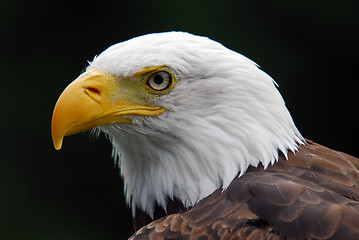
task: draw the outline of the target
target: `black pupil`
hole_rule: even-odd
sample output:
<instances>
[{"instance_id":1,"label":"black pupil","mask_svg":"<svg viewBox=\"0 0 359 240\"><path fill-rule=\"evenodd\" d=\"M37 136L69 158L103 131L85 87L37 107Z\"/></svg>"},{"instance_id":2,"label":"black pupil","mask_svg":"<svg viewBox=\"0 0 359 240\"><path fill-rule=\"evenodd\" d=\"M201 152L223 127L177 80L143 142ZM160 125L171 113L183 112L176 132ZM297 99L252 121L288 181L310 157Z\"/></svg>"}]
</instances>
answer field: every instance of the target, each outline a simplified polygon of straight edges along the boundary
<instances>
[{"instance_id":1,"label":"black pupil","mask_svg":"<svg viewBox=\"0 0 359 240\"><path fill-rule=\"evenodd\" d=\"M159 74L158 74L154 76L154 82L159 85L163 83L163 77Z\"/></svg>"}]
</instances>

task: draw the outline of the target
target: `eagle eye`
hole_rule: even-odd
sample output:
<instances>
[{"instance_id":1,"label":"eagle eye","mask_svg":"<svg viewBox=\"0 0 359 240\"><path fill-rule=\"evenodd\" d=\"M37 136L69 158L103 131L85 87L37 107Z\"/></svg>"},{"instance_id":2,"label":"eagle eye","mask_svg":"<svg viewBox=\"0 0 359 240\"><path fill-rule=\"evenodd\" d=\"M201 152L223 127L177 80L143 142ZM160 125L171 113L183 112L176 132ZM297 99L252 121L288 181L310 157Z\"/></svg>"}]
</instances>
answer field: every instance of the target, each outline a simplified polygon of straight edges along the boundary
<instances>
[{"instance_id":1,"label":"eagle eye","mask_svg":"<svg viewBox=\"0 0 359 240\"><path fill-rule=\"evenodd\" d=\"M159 71L154 73L148 78L147 85L153 89L153 90L160 91L166 90L168 88L172 85L172 78L171 74L166 71Z\"/></svg>"}]
</instances>

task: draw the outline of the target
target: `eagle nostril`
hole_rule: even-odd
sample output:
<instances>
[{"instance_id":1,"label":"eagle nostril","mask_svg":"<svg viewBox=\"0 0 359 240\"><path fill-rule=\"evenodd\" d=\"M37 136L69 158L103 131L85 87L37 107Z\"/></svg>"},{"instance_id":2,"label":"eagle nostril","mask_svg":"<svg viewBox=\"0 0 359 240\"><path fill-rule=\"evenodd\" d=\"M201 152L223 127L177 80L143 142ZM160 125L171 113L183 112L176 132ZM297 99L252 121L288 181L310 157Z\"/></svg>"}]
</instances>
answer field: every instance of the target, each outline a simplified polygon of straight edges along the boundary
<instances>
[{"instance_id":1,"label":"eagle nostril","mask_svg":"<svg viewBox=\"0 0 359 240\"><path fill-rule=\"evenodd\" d=\"M84 89L84 93L86 94L95 101L98 102L100 102L102 97L101 96L101 92L97 88L91 87L85 87Z\"/></svg>"},{"instance_id":2,"label":"eagle nostril","mask_svg":"<svg viewBox=\"0 0 359 240\"><path fill-rule=\"evenodd\" d=\"M88 87L85 89L94 94L100 95L100 91L98 89L90 87Z\"/></svg>"}]
</instances>

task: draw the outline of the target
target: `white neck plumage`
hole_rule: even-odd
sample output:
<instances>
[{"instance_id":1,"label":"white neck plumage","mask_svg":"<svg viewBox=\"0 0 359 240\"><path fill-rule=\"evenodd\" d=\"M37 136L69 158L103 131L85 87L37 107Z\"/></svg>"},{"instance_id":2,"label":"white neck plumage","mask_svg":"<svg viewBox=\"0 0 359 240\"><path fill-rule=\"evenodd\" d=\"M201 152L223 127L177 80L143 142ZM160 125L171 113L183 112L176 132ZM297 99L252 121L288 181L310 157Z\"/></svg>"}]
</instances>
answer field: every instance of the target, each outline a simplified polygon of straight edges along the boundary
<instances>
[{"instance_id":1,"label":"white neck plumage","mask_svg":"<svg viewBox=\"0 0 359 240\"><path fill-rule=\"evenodd\" d=\"M176 197L182 201L186 207L191 207L220 187L226 189L231 182L238 174L242 175L250 165L257 166L260 162L265 167L276 162L280 150L285 156L288 151L295 151L298 144L302 144L302 138L295 126L281 96L276 89L271 79L265 74L258 70L262 77L268 77L267 86L255 85L261 93L253 99L249 99L255 94L246 92L256 90L247 88L241 92L241 85L236 91L227 91L227 94L236 94L220 101L213 105L207 101L208 106L197 106L185 109L172 109L168 106L169 110L155 118L133 118L133 124L121 125L110 125L100 127L110 138L114 147L113 156L118 160L124 182L127 201L132 207L134 213L137 206L152 217L154 209L156 203L166 209L166 199ZM188 110L187 114L181 114L181 118L175 112ZM263 91L264 87L270 88L270 95ZM239 101L229 102L225 99L235 99Z\"/></svg>"}]
</instances>

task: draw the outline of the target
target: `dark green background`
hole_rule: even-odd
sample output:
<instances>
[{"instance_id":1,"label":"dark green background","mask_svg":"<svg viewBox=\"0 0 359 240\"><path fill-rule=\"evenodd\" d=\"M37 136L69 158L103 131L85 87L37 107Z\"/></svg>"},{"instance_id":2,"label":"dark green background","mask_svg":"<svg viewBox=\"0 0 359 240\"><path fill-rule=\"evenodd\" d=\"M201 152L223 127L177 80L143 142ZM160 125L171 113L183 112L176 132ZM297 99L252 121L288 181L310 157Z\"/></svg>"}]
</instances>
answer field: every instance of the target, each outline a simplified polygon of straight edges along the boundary
<instances>
[{"instance_id":1,"label":"dark green background","mask_svg":"<svg viewBox=\"0 0 359 240\"><path fill-rule=\"evenodd\" d=\"M0 87L1 113L0 218L0 239L35 239L39 240L76 239L123 239L133 233L130 212L125 206L121 180L111 158L111 146L103 136L98 139L90 139L84 134L66 138L62 151L54 151L51 140L50 126L52 110L57 99L64 88L82 72L88 61L112 44L146 33L177 30L208 36L245 55L256 62L278 82L279 88L298 127L304 136L329 147L359 156L358 143L358 28L358 1L298 1L294 4L289 1L141 1L37 1L9 0L0 2L1 50L1 83Z\"/></svg>"}]
</instances>

